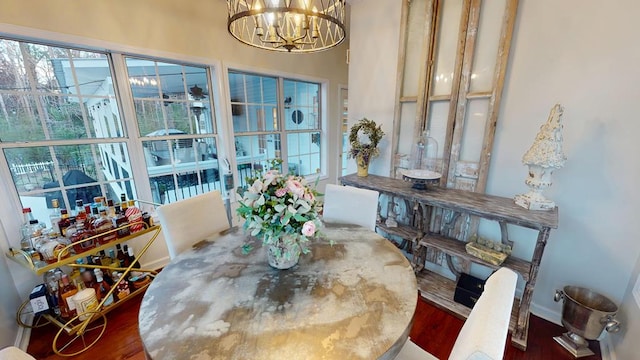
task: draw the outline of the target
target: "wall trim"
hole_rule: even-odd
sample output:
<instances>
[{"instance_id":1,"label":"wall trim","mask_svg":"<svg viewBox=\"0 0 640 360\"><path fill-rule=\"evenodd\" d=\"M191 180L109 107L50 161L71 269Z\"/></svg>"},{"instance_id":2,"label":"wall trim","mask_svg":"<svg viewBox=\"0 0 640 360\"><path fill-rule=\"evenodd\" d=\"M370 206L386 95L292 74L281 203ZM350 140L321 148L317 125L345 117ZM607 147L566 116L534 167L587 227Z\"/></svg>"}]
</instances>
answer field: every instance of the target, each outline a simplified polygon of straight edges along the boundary
<instances>
[{"instance_id":1,"label":"wall trim","mask_svg":"<svg viewBox=\"0 0 640 360\"><path fill-rule=\"evenodd\" d=\"M148 262L144 264L140 264L143 265L140 267L147 269L159 269L163 268L167 265L168 265L171 259L167 256L160 258L153 261ZM133 272L136 269L132 269Z\"/></svg>"},{"instance_id":2,"label":"wall trim","mask_svg":"<svg viewBox=\"0 0 640 360\"><path fill-rule=\"evenodd\" d=\"M604 334L601 338L599 342L600 345L601 355L602 360L616 360L617 358L615 351L615 349L611 340L611 335L610 337L608 333L604 332L603 331Z\"/></svg>"},{"instance_id":3,"label":"wall trim","mask_svg":"<svg viewBox=\"0 0 640 360\"><path fill-rule=\"evenodd\" d=\"M554 309L548 308L540 305L534 302L531 303L530 312L533 314L543 319L553 323L557 325L562 326L561 319L561 312Z\"/></svg>"},{"instance_id":4,"label":"wall trim","mask_svg":"<svg viewBox=\"0 0 640 360\"><path fill-rule=\"evenodd\" d=\"M18 329L15 340L14 345L15 346L26 352L30 341L31 329L32 328L27 328L22 326L18 326Z\"/></svg>"}]
</instances>

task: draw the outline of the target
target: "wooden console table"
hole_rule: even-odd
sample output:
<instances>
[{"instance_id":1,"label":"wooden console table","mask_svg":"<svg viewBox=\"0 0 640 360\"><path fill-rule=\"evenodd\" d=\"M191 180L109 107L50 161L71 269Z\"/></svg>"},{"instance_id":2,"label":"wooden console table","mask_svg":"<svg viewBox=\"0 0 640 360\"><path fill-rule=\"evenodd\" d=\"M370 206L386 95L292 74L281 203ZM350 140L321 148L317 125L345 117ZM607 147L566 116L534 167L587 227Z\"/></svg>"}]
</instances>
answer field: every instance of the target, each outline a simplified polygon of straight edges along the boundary
<instances>
[{"instance_id":1,"label":"wooden console table","mask_svg":"<svg viewBox=\"0 0 640 360\"><path fill-rule=\"evenodd\" d=\"M469 272L471 262L495 269L499 267L467 254L465 250L466 229L480 218L498 222L501 232L501 241L506 244L513 244L508 235L507 225L513 225L532 229L538 231L535 249L530 261L510 256L502 265L510 268L520 274L525 282L522 299L515 299L510 327L512 334L512 344L525 351L527 344L530 305L540 263L550 231L558 226L558 208L551 211L531 211L515 205L512 199L467 191L435 187L424 190L413 189L411 183L396 179L372 175L362 178L354 174L339 178L342 184L374 190L405 203L408 221L401 223L396 227L388 227L382 221L376 225L380 232L400 237L412 255L412 263L416 272L421 296L465 319L470 314L470 309L452 300L456 282L424 268L427 257L427 249L435 249L445 254L448 267L457 276L462 272ZM457 260L459 269L454 265L453 258Z\"/></svg>"}]
</instances>

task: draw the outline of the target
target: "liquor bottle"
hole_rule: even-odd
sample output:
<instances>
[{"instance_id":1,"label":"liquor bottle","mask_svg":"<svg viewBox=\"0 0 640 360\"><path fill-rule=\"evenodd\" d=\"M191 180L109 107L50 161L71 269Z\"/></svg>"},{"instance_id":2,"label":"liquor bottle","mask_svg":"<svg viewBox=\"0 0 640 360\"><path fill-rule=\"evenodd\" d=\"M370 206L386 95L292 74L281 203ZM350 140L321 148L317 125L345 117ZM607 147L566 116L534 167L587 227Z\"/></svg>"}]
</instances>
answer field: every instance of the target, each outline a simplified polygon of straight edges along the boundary
<instances>
[{"instance_id":1,"label":"liquor bottle","mask_svg":"<svg viewBox=\"0 0 640 360\"><path fill-rule=\"evenodd\" d=\"M71 239L77 230L76 218L73 216L68 217L69 222L69 226L66 228L65 232L65 236L69 244L71 243ZM75 252L75 247L74 250Z\"/></svg>"},{"instance_id":2,"label":"liquor bottle","mask_svg":"<svg viewBox=\"0 0 640 360\"><path fill-rule=\"evenodd\" d=\"M121 207L119 212L118 210L117 212L114 222L115 220L115 227L118 228L117 232L117 236L118 238L122 238L127 236L130 235L130 229L129 229L127 217L125 216L125 212ZM117 211L119 207L120 206L115 206ZM126 207L126 202L125 205Z\"/></svg>"},{"instance_id":3,"label":"liquor bottle","mask_svg":"<svg viewBox=\"0 0 640 360\"><path fill-rule=\"evenodd\" d=\"M35 218L32 213L31 208L24 208L22 209L23 217L23 221L21 229L22 237L24 238L28 238L31 233L31 227L30 222L35 219Z\"/></svg>"},{"instance_id":4,"label":"liquor bottle","mask_svg":"<svg viewBox=\"0 0 640 360\"><path fill-rule=\"evenodd\" d=\"M124 251L123 251L120 244L116 244L117 254L116 254L119 264L120 267L128 267L130 264L129 258L127 253L126 255Z\"/></svg>"},{"instance_id":5,"label":"liquor bottle","mask_svg":"<svg viewBox=\"0 0 640 360\"><path fill-rule=\"evenodd\" d=\"M98 242L101 244L105 244L112 241L116 239L116 232L110 230L114 230L114 225L112 221L108 218L106 210L101 210L99 216L93 223L93 227L96 234L103 234L98 237Z\"/></svg>"},{"instance_id":6,"label":"liquor bottle","mask_svg":"<svg viewBox=\"0 0 640 360\"><path fill-rule=\"evenodd\" d=\"M58 226L59 232L62 237L66 237L66 231L69 226L70 226L70 222L68 212L66 209L62 209L61 212L61 218L59 222L58 221Z\"/></svg>"},{"instance_id":7,"label":"liquor bottle","mask_svg":"<svg viewBox=\"0 0 640 360\"><path fill-rule=\"evenodd\" d=\"M102 207L102 203L101 196L96 196L93 198L92 209L94 208L98 209L98 213L100 211Z\"/></svg>"},{"instance_id":8,"label":"liquor bottle","mask_svg":"<svg viewBox=\"0 0 640 360\"><path fill-rule=\"evenodd\" d=\"M47 299L52 310L55 316L60 316L60 308L58 304L58 299L57 295L58 291L60 277L58 272L56 272L56 269L49 269L43 276L44 283L47 289Z\"/></svg>"},{"instance_id":9,"label":"liquor bottle","mask_svg":"<svg viewBox=\"0 0 640 360\"><path fill-rule=\"evenodd\" d=\"M26 234L21 242L21 246L23 251L27 252L31 257L33 261L39 264L43 260L41 254L35 249L40 247L42 239L42 229L37 219L29 220L29 224L23 228L23 233Z\"/></svg>"},{"instance_id":10,"label":"liquor bottle","mask_svg":"<svg viewBox=\"0 0 640 360\"><path fill-rule=\"evenodd\" d=\"M131 291L130 290L129 283L126 279L122 279L118 284L116 288L116 297L120 300L124 299L125 298L129 295ZM117 271L114 275L114 279L116 282L120 280L120 277L122 277L122 273L117 273Z\"/></svg>"},{"instance_id":11,"label":"liquor bottle","mask_svg":"<svg viewBox=\"0 0 640 360\"><path fill-rule=\"evenodd\" d=\"M95 232L94 224L96 220L100 217L99 212L97 207L92 205L89 210L87 218L85 221L85 228L92 230Z\"/></svg>"},{"instance_id":12,"label":"liquor bottle","mask_svg":"<svg viewBox=\"0 0 640 360\"><path fill-rule=\"evenodd\" d=\"M130 263L133 263L133 268L139 269L140 268L140 264L136 259L133 247L126 245L124 245L124 247L128 255L128 256Z\"/></svg>"},{"instance_id":13,"label":"liquor bottle","mask_svg":"<svg viewBox=\"0 0 640 360\"><path fill-rule=\"evenodd\" d=\"M76 264L79 266L73 266L72 269L71 273L69 274L69 278L70 282L77 285L78 282L82 282L82 272L86 270L82 265L84 265L83 259L76 259Z\"/></svg>"},{"instance_id":14,"label":"liquor bottle","mask_svg":"<svg viewBox=\"0 0 640 360\"><path fill-rule=\"evenodd\" d=\"M97 296L99 301L105 298L110 291L111 287L104 279L102 271L99 269L94 269L94 272L96 280L94 287ZM114 303L113 294L110 294L104 302L103 306L108 306Z\"/></svg>"},{"instance_id":15,"label":"liquor bottle","mask_svg":"<svg viewBox=\"0 0 640 360\"><path fill-rule=\"evenodd\" d=\"M112 219L114 219L116 215L116 213L113 200L111 199L110 198L107 202L107 216Z\"/></svg>"},{"instance_id":16,"label":"liquor bottle","mask_svg":"<svg viewBox=\"0 0 640 360\"><path fill-rule=\"evenodd\" d=\"M76 207L75 212L76 222L79 223L83 222L86 220L87 214L84 207L83 202L83 200L79 199L77 200L76 201Z\"/></svg>"},{"instance_id":17,"label":"liquor bottle","mask_svg":"<svg viewBox=\"0 0 640 360\"><path fill-rule=\"evenodd\" d=\"M95 275L92 268L86 268L81 274L82 278L82 282L83 282L86 288L94 288L96 283Z\"/></svg>"},{"instance_id":18,"label":"liquor bottle","mask_svg":"<svg viewBox=\"0 0 640 360\"><path fill-rule=\"evenodd\" d=\"M69 278L65 273L61 277L61 281L59 285L58 294L58 302L60 309L61 317L66 318L72 318L76 316L76 307L74 301L70 298L78 292L77 287L69 282Z\"/></svg>"},{"instance_id":19,"label":"liquor bottle","mask_svg":"<svg viewBox=\"0 0 640 360\"><path fill-rule=\"evenodd\" d=\"M115 252L116 251L112 248L111 247L108 251L108 256L110 263L109 267L119 267L119 262L116 257ZM112 276L113 278L113 275Z\"/></svg>"},{"instance_id":20,"label":"liquor bottle","mask_svg":"<svg viewBox=\"0 0 640 360\"><path fill-rule=\"evenodd\" d=\"M91 249L95 248L95 239L91 238L94 235L93 232L84 228L84 222L76 221L76 225L75 232L71 235L70 240L76 253L76 254L80 254Z\"/></svg>"},{"instance_id":21,"label":"liquor bottle","mask_svg":"<svg viewBox=\"0 0 640 360\"><path fill-rule=\"evenodd\" d=\"M59 203L58 199L52 199L51 203L52 205L52 209L49 215L50 222L51 226L51 232L58 234L60 234L59 223L61 219L61 212L59 207Z\"/></svg>"},{"instance_id":22,"label":"liquor bottle","mask_svg":"<svg viewBox=\"0 0 640 360\"><path fill-rule=\"evenodd\" d=\"M60 259L69 258L70 254L63 244L58 241L59 237L54 233L50 233L47 238L43 237L43 241L40 242L36 249L41 255L44 261L50 264L57 262Z\"/></svg>"},{"instance_id":23,"label":"liquor bottle","mask_svg":"<svg viewBox=\"0 0 640 360\"><path fill-rule=\"evenodd\" d=\"M133 233L143 230L145 226L142 216L142 212L139 208L135 206L135 200L129 200L127 204L127 208L125 211L125 215L130 225L130 232Z\"/></svg>"}]
</instances>

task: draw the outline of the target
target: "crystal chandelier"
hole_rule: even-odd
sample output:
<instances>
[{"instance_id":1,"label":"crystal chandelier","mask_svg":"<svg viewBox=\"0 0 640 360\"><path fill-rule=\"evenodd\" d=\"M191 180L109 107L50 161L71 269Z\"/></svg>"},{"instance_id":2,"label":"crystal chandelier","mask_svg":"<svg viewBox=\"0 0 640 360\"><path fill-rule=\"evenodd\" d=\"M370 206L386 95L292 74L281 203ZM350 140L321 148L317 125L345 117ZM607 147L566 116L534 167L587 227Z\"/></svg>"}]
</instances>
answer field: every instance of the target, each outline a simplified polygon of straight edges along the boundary
<instances>
[{"instance_id":1,"label":"crystal chandelier","mask_svg":"<svg viewBox=\"0 0 640 360\"><path fill-rule=\"evenodd\" d=\"M228 10L228 30L235 38L244 43L256 47L275 51L300 53L321 51L340 44L345 39L345 0L227 0Z\"/></svg>"}]
</instances>

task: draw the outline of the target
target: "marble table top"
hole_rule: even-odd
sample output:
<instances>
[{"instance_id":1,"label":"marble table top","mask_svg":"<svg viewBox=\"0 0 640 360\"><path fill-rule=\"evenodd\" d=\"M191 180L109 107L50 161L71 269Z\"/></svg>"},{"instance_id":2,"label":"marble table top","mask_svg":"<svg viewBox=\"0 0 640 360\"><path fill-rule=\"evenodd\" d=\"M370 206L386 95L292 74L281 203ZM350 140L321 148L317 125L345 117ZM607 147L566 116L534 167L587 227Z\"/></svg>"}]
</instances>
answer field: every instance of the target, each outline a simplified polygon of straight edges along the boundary
<instances>
[{"instance_id":1,"label":"marble table top","mask_svg":"<svg viewBox=\"0 0 640 360\"><path fill-rule=\"evenodd\" d=\"M361 227L332 225L322 229L326 239L313 239L310 254L302 255L299 264L288 270L276 270L267 265L266 252L258 240L253 240L254 250L244 255L241 248L248 238L241 229L196 244L193 249L178 256L158 274L144 295L139 314L139 330L146 351L152 359L190 359L195 360L230 359L393 359L408 336L417 302L417 282L411 266L403 254L391 243L379 235Z\"/></svg>"}]
</instances>

